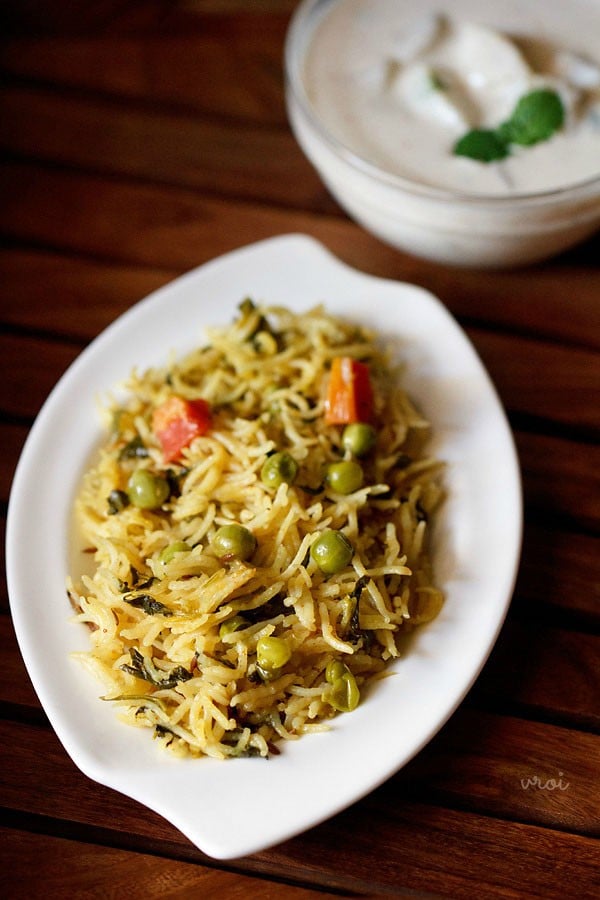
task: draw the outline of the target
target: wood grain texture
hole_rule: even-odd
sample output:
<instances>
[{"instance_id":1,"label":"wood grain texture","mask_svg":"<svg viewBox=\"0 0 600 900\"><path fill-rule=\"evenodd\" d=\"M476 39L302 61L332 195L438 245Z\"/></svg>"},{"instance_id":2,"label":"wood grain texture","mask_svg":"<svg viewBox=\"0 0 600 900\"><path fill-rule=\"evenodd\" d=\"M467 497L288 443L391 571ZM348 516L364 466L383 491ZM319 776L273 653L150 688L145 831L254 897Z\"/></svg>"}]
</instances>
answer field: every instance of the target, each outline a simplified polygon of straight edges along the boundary
<instances>
[{"instance_id":1,"label":"wood grain texture","mask_svg":"<svg viewBox=\"0 0 600 900\"><path fill-rule=\"evenodd\" d=\"M579 441L537 433L516 430L514 434L524 481L524 496L528 511L540 513L544 516L552 516L559 520L561 516L568 516L597 535L600 521L600 451L598 443L586 440ZM576 431L582 423L576 420L573 425ZM505 401L508 405L511 394L507 394Z\"/></svg>"},{"instance_id":2,"label":"wood grain texture","mask_svg":"<svg viewBox=\"0 0 600 900\"><path fill-rule=\"evenodd\" d=\"M600 309L597 299L600 281L567 262L564 257L536 273L534 291L529 279L510 271L487 274L436 266L384 249L377 262L372 254L365 269L376 276L410 280L432 290L460 320L485 321L488 327L553 340L560 336L561 341L590 349L600 349ZM0 314L1 321L22 323L35 329L44 328L91 339L117 315L158 287L180 274L181 268L155 268L96 261L69 254L13 249L0 250L0 272L5 286ZM576 303L570 304L565 318L565 296L569 290L575 291ZM49 309L48 294L61 296L61 303Z\"/></svg>"},{"instance_id":3,"label":"wood grain texture","mask_svg":"<svg viewBox=\"0 0 600 900\"><path fill-rule=\"evenodd\" d=\"M599 369L597 356L588 351L573 347L557 350L540 342L527 341L523 347L514 336L473 329L466 329L496 382L502 400L509 412L545 420L585 436L596 434L599 424L596 400L599 394L596 375ZM44 366L51 380L53 369L59 376L76 355L74 348L54 341L42 350L42 341L36 337L10 335L9 339L0 334L2 352L7 354L7 369L12 382L3 385L2 390L8 395L6 411L23 415L39 408L41 399L33 396L20 408L16 408L27 387L18 380L27 377L27 367L34 364ZM589 516L597 513L597 495L589 497L590 505ZM45 378L40 385L44 397L52 385ZM508 353L511 359L510 371L503 363ZM597 451L591 448L587 451L590 457L597 456ZM197 333L201 335L201 324L199 320Z\"/></svg>"},{"instance_id":4,"label":"wood grain texture","mask_svg":"<svg viewBox=\"0 0 600 900\"><path fill-rule=\"evenodd\" d=\"M306 900L323 896L322 892L275 881L255 878L187 862L172 860L159 856L116 849L95 844L0 827L0 889L6 900L14 900L18 897L35 897L42 888L44 896L78 898L121 896L185 900L191 896L232 900Z\"/></svg>"},{"instance_id":5,"label":"wood grain texture","mask_svg":"<svg viewBox=\"0 0 600 900\"><path fill-rule=\"evenodd\" d=\"M589 733L463 707L419 756L387 782L383 791L392 805L401 804L408 800L434 802L488 815L558 828L590 836L600 837L596 798L600 787L600 774L594 758L596 738ZM15 664L17 657L12 653L7 659L6 672L14 683L8 698L2 690L2 702L30 708L32 716L20 726L20 739L24 748L32 740L37 747L54 743L53 734L38 732L45 719L37 714L39 703L22 666ZM76 812L65 809L64 817L70 820ZM115 728L124 727L115 717Z\"/></svg>"},{"instance_id":6,"label":"wood grain texture","mask_svg":"<svg viewBox=\"0 0 600 900\"><path fill-rule=\"evenodd\" d=\"M29 425L12 424L4 421L0 425L0 439L2 443L2 454L0 454L0 502L7 504L17 462L29 430ZM6 410L2 411L6 414Z\"/></svg>"},{"instance_id":7,"label":"wood grain texture","mask_svg":"<svg viewBox=\"0 0 600 900\"><path fill-rule=\"evenodd\" d=\"M100 0L96 4L9 0L0 6L0 150L4 153L0 191L0 532L4 532L12 476L29 429L49 391L79 352L116 317L156 288L205 261L262 238L293 232L310 234L344 262L369 274L416 283L435 293L465 329L492 376L513 428L523 477L525 521L522 561L512 604L498 642L473 688L443 728L413 760L362 801L291 841L226 865L208 860L171 825L133 801L89 780L76 769L55 736L26 673L11 622L3 568L0 572L0 635L4 664L0 687L0 893L7 898L29 896L299 897L340 896L576 900L600 896L599 827L600 566L599 414L600 372L599 236L542 265L507 271L477 271L437 265L387 247L350 221L326 190L294 140L286 119L282 65L283 37L297 0Z\"/></svg>"},{"instance_id":8,"label":"wood grain texture","mask_svg":"<svg viewBox=\"0 0 600 900\"><path fill-rule=\"evenodd\" d=\"M282 202L287 193L287 203L303 207L307 201L305 179L301 177L306 164L289 131L209 120L195 115L176 113L141 112L124 107L116 110L111 102L85 102L14 88L0 95L0 113L4 122L2 145L8 152L82 170L122 175L159 183L171 183L213 193L224 192L262 202ZM261 169L251 164L254 159L264 160ZM28 110L27 122L22 121L23 108Z\"/></svg>"},{"instance_id":9,"label":"wood grain texture","mask_svg":"<svg viewBox=\"0 0 600 900\"><path fill-rule=\"evenodd\" d=\"M501 820L474 812L425 803L411 796L413 789L402 774L353 807L303 835L245 861L248 871L280 876L283 870L294 881L366 893L386 894L397 885L436 892L449 897L471 897L476 884L486 897L516 897L558 897L592 897L598 873L597 842L589 837L507 819ZM33 815L56 820L56 834L75 822L81 840L101 833L103 841L133 850L148 846L191 859L201 860L203 855L166 821L125 797L89 781L73 767L53 733L41 728L17 724L10 727L11 741L5 723L0 723L0 794L4 807L22 816ZM523 774L517 766L502 786L506 803L514 798L532 810L532 804L559 803L540 798L544 791L524 790L520 783L536 764L543 776L547 770L539 759L528 757ZM16 757L19 761L21 778L34 788L24 795L6 776ZM444 847L443 866L432 868L428 849L432 839ZM377 854L374 866L372 834L377 834ZM475 773L483 791L483 772ZM577 876L578 891L570 880ZM557 881L557 866L562 874ZM550 757L552 768L557 761Z\"/></svg>"},{"instance_id":10,"label":"wood grain texture","mask_svg":"<svg viewBox=\"0 0 600 900\"><path fill-rule=\"evenodd\" d=\"M543 525L528 524L525 531L521 565L515 593L515 605L525 605L534 613L540 614L540 608L549 603L563 621L571 621L573 613L579 615L588 623L597 625L600 618L600 564L599 541L597 537L549 527L548 523Z\"/></svg>"},{"instance_id":11,"label":"wood grain texture","mask_svg":"<svg viewBox=\"0 0 600 900\"><path fill-rule=\"evenodd\" d=\"M562 724L597 729L600 725L600 714L597 701L600 688L600 674L597 667L600 654L600 636L545 626L534 620L523 622L509 618L497 643L473 691L473 697L481 704L521 711L526 710L535 718L555 717ZM12 673L20 673L18 680L0 683L0 699L10 702L24 703L19 686L25 674L9 620L0 615L0 632L5 638L4 651ZM65 627L77 627L70 625L71 612L65 594L64 607Z\"/></svg>"},{"instance_id":12,"label":"wood grain texture","mask_svg":"<svg viewBox=\"0 0 600 900\"><path fill-rule=\"evenodd\" d=\"M35 337L24 337L0 333L0 354L3 359L5 369L0 396L0 408L4 413L22 420L31 419L36 415L50 392L60 377L79 354L81 348L58 341L48 341Z\"/></svg>"},{"instance_id":13,"label":"wood grain texture","mask_svg":"<svg viewBox=\"0 0 600 900\"><path fill-rule=\"evenodd\" d=\"M144 268L100 262L45 252L12 249L0 251L0 274L3 284L3 303L0 312L0 325L8 325L21 331L42 332L55 338L59 335L83 345L91 340L128 308L181 273L176 270ZM60 303L49 302L49 298L60 298Z\"/></svg>"}]
</instances>

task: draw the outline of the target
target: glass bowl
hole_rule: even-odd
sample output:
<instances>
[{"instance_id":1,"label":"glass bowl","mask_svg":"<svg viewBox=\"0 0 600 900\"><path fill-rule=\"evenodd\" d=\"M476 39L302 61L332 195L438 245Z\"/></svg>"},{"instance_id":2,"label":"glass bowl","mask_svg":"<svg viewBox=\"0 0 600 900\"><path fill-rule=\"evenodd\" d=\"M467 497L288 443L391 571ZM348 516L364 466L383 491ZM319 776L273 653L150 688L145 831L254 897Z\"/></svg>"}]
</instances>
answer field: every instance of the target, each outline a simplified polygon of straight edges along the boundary
<instances>
[{"instance_id":1,"label":"glass bowl","mask_svg":"<svg viewBox=\"0 0 600 900\"><path fill-rule=\"evenodd\" d=\"M468 194L428 186L388 172L362 157L330 132L310 102L304 79L304 63L314 30L333 5L348 0L304 0L297 8L290 24L285 44L286 99L290 123L298 142L331 193L351 217L379 238L397 248L440 263L480 267L505 267L530 263L550 257L588 237L600 226L600 175L589 180L551 191L505 195ZM521 23L524 31L535 32L539 4L524 2L517 5L492 3L487 0L452 0L443 5L447 14L456 6L462 14L471 8L474 20L514 31ZM587 0L582 5L591 9L595 18L600 15L600 2ZM429 0L423 0L422 7L427 8Z\"/></svg>"}]
</instances>

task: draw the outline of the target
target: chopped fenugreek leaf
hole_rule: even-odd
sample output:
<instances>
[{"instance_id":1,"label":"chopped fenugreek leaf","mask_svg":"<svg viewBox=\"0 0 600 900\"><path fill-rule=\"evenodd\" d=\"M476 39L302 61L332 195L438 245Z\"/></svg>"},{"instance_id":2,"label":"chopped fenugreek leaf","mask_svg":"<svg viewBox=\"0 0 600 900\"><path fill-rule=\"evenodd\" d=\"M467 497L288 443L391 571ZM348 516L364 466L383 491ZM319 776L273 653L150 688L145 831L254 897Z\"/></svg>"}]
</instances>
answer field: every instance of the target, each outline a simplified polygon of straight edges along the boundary
<instances>
[{"instance_id":1,"label":"chopped fenugreek leaf","mask_svg":"<svg viewBox=\"0 0 600 900\"><path fill-rule=\"evenodd\" d=\"M182 666L177 666L167 672L163 672L155 668L151 660L145 657L135 648L131 648L129 651L131 659L131 664L124 664L120 668L124 671L150 683L155 686L164 689L169 689L175 687L178 683L186 681L193 677L192 673L187 670Z\"/></svg>"},{"instance_id":2,"label":"chopped fenugreek leaf","mask_svg":"<svg viewBox=\"0 0 600 900\"><path fill-rule=\"evenodd\" d=\"M133 439L123 446L119 453L118 457L120 461L127 459L138 458L145 458L149 455L148 450L144 444L140 435L136 435Z\"/></svg>"},{"instance_id":3,"label":"chopped fenugreek leaf","mask_svg":"<svg viewBox=\"0 0 600 900\"><path fill-rule=\"evenodd\" d=\"M148 594L143 593L124 598L125 602L134 607L142 609L147 615L153 615L160 614L166 616L172 616L173 612L162 603Z\"/></svg>"},{"instance_id":4,"label":"chopped fenugreek leaf","mask_svg":"<svg viewBox=\"0 0 600 900\"><path fill-rule=\"evenodd\" d=\"M121 490L115 489L110 492L107 499L107 515L116 515L129 505L129 499L127 494Z\"/></svg>"}]
</instances>

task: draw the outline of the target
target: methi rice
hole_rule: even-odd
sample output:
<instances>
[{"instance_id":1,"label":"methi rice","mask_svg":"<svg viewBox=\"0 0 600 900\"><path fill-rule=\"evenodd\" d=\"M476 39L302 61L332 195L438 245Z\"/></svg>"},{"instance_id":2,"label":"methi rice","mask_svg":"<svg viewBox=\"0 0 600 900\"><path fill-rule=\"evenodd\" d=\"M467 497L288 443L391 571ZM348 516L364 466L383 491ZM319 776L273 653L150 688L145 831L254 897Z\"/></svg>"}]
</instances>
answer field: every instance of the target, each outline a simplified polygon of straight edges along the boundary
<instances>
[{"instance_id":1,"label":"methi rice","mask_svg":"<svg viewBox=\"0 0 600 900\"><path fill-rule=\"evenodd\" d=\"M111 401L104 410L108 434L95 466L85 475L75 508L86 551L93 559L93 571L67 583L77 622L88 625L91 649L76 656L105 685L104 699L117 705L127 723L148 729L174 753L221 758L277 752L277 743L330 727L330 720L343 708L335 699L335 678L346 672L356 698L365 703L366 685L383 674L387 662L399 654L399 638L436 616L443 598L432 578L428 539L430 518L441 501L440 462L426 455L430 427L400 386L400 375L370 331L316 308L299 315L281 307L257 306L247 299L230 327L206 329L208 342L185 357L142 373L134 371L125 386L125 402ZM332 360L345 356L369 366L376 445L360 459L363 483L348 493L335 492L325 475L330 465L353 456L342 444L343 426L328 424L324 413ZM210 409L210 426L184 447L175 462L166 463L153 426L153 413L173 395L191 401L202 398ZM342 532L351 548L350 560L332 575L323 572L311 554L311 545L327 531ZM155 508L141 508L128 500L128 483L138 469L157 474L169 485L167 497ZM214 538L221 526L237 522L253 535L256 549L243 559L216 553ZM266 458L283 450L295 460L297 476L272 487L260 477ZM273 636L286 648L285 664L268 669L260 661L260 647Z\"/></svg>"}]
</instances>

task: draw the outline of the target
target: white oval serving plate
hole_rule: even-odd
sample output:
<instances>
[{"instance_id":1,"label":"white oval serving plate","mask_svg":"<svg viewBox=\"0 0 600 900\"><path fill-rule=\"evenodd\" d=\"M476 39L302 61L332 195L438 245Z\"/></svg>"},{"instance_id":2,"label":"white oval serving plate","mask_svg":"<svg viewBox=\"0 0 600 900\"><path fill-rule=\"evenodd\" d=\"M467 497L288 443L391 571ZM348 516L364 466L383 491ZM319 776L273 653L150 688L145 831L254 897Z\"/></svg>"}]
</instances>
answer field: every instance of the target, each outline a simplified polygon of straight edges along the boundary
<instances>
[{"instance_id":1,"label":"white oval serving plate","mask_svg":"<svg viewBox=\"0 0 600 900\"><path fill-rule=\"evenodd\" d=\"M47 716L71 758L88 777L137 800L169 820L206 854L222 859L251 854L290 837L326 819L374 789L413 757L443 725L473 684L496 639L510 601L520 553L522 512L519 470L511 434L493 386L470 342L440 302L421 288L361 274L338 261L313 239L291 234L252 245L208 263L155 292L116 320L78 357L49 396L30 433L17 468L10 499L7 532L7 571L14 624L27 669ZM162 751L148 730L129 728L118 720L114 707L99 700L103 688L70 657L71 651L88 649L87 629L72 623L64 582L72 564L71 531L72 504L82 474L102 436L96 400L126 378L131 369L165 364L171 352L183 353L202 341L205 324L228 324L244 296L301 311L321 302L332 312L366 324L395 339L407 365L405 385L434 426L433 452L446 461L445 485L449 494L436 523L434 550L436 577L447 598L439 618L419 630L404 654L391 668L395 675L376 684L353 713L334 718L330 731L280 745L283 753L270 759L179 760Z\"/></svg>"}]
</instances>

